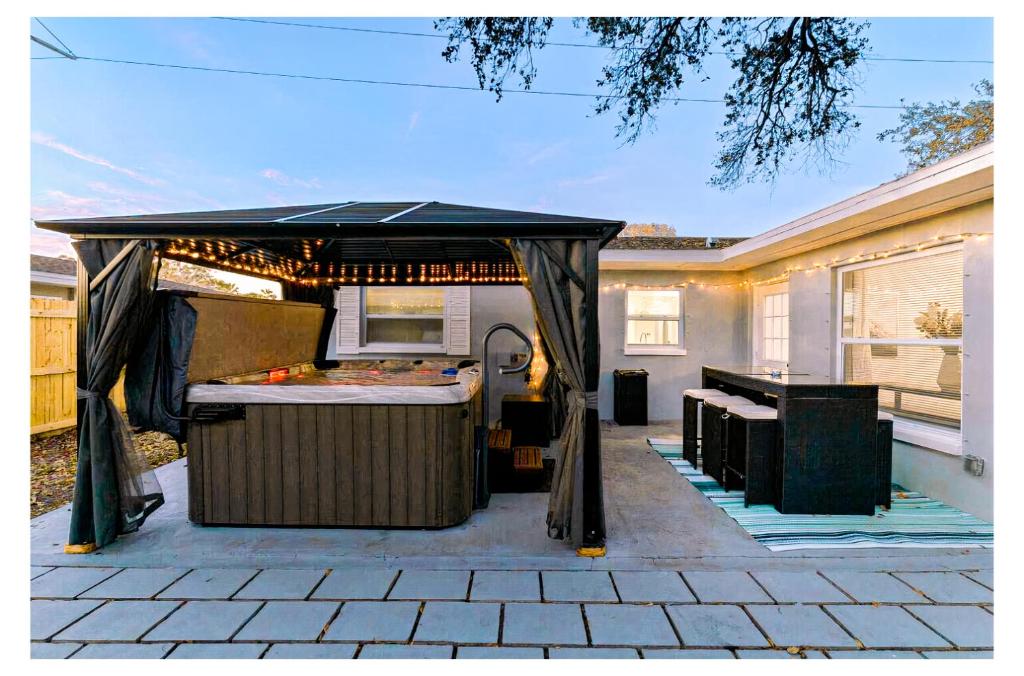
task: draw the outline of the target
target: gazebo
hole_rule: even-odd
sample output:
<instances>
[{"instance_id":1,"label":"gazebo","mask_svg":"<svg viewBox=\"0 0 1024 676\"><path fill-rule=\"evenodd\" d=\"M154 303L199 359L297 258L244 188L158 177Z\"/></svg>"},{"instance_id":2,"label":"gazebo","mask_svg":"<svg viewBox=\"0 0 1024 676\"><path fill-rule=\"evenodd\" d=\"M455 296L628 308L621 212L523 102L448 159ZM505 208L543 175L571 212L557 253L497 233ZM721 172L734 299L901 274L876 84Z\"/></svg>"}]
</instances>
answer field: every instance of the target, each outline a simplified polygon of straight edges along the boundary
<instances>
[{"instance_id":1,"label":"gazebo","mask_svg":"<svg viewBox=\"0 0 1024 676\"><path fill-rule=\"evenodd\" d=\"M566 397L567 409L546 518L550 537L569 541L582 556L604 555L605 535L597 393L599 380L598 251L625 226L619 221L425 202L346 202L329 204L250 209L37 221L39 227L71 235L78 254L78 464L67 553L84 553L109 544L121 534L137 530L163 499L153 474L135 452L123 418L107 395L156 319L151 309L161 259L171 259L281 282L284 300L307 301L334 309L334 290L343 286L523 284L530 290L537 324Z\"/></svg>"}]
</instances>

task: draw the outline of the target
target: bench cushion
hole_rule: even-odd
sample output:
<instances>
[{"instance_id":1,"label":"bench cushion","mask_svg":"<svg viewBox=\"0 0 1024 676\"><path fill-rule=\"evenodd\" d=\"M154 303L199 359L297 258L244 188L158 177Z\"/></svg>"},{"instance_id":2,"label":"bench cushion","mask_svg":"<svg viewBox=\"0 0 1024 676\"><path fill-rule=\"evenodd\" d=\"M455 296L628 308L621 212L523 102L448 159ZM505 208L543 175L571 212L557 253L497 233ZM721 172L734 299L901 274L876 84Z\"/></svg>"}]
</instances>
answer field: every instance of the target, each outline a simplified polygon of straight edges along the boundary
<instances>
[{"instance_id":1,"label":"bench cushion","mask_svg":"<svg viewBox=\"0 0 1024 676\"><path fill-rule=\"evenodd\" d=\"M894 419L893 414L885 411L878 411L877 417L879 421L893 421Z\"/></svg>"},{"instance_id":2,"label":"bench cushion","mask_svg":"<svg viewBox=\"0 0 1024 676\"><path fill-rule=\"evenodd\" d=\"M713 389L706 389L696 388L692 389L685 389L682 395L701 400L711 396L720 396L724 394L721 390Z\"/></svg>"},{"instance_id":3,"label":"bench cushion","mask_svg":"<svg viewBox=\"0 0 1024 676\"><path fill-rule=\"evenodd\" d=\"M730 406L728 409L729 414L748 420L777 420L777 410L773 407L754 405L746 406Z\"/></svg>"},{"instance_id":4,"label":"bench cushion","mask_svg":"<svg viewBox=\"0 0 1024 676\"><path fill-rule=\"evenodd\" d=\"M730 406L742 405L753 406L753 402L741 396L721 395L722 396L706 397L704 400L705 405L711 405L720 408L727 408Z\"/></svg>"}]
</instances>

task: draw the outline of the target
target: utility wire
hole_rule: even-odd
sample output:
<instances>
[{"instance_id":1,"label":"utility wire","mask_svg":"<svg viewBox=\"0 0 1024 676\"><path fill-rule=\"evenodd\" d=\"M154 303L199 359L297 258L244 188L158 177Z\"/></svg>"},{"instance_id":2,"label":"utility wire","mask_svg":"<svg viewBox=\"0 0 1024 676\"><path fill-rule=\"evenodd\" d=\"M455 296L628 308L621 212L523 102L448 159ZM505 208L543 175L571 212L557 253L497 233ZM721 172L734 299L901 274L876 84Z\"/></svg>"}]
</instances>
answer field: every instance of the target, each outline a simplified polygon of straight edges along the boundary
<instances>
[{"instance_id":1,"label":"utility wire","mask_svg":"<svg viewBox=\"0 0 1024 676\"><path fill-rule=\"evenodd\" d=\"M439 39L449 39L445 34L365 28L263 19L232 17L210 17L218 20L254 23L316 29L387 35L413 37L421 37ZM949 64L992 64L993 60L967 59L944 59L897 57L865 56L862 60L880 62L932 63ZM596 44L559 42L545 42L543 46L552 46L572 48L613 49L609 46ZM735 56L735 52L717 51L710 51L714 55Z\"/></svg>"},{"instance_id":2,"label":"utility wire","mask_svg":"<svg viewBox=\"0 0 1024 676\"><path fill-rule=\"evenodd\" d=\"M223 73L254 76L373 85L477 92L486 91L474 86L357 78L235 69L118 59L83 56L79 55L76 60L180 70ZM602 99L622 99L627 97L622 95L530 89L502 89L503 93ZM662 101L693 103L725 103L722 99L679 97L664 97ZM898 105L885 105L855 104L847 107L863 109L883 109L902 110L906 106Z\"/></svg>"},{"instance_id":3,"label":"utility wire","mask_svg":"<svg viewBox=\"0 0 1024 676\"><path fill-rule=\"evenodd\" d=\"M44 23L37 17L33 18L41 26L63 47L64 52L45 41L32 36L33 41L61 55L62 58L68 58L73 60L77 58L73 51Z\"/></svg>"}]
</instances>

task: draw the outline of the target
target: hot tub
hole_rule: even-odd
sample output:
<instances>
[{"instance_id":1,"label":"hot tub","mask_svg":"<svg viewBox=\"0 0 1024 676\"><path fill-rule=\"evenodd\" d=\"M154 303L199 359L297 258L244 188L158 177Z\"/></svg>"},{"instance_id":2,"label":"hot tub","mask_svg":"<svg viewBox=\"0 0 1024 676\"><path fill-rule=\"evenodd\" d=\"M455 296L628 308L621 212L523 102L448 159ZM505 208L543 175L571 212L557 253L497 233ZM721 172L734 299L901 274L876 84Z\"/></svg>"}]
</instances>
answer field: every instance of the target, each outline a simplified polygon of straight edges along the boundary
<instances>
[{"instance_id":1,"label":"hot tub","mask_svg":"<svg viewBox=\"0 0 1024 676\"><path fill-rule=\"evenodd\" d=\"M186 392L187 410L192 420L188 432L189 520L203 525L253 525L441 528L461 523L472 513L474 424L479 414L481 375L477 362L453 359L400 360L389 359L298 364L188 385Z\"/></svg>"}]
</instances>

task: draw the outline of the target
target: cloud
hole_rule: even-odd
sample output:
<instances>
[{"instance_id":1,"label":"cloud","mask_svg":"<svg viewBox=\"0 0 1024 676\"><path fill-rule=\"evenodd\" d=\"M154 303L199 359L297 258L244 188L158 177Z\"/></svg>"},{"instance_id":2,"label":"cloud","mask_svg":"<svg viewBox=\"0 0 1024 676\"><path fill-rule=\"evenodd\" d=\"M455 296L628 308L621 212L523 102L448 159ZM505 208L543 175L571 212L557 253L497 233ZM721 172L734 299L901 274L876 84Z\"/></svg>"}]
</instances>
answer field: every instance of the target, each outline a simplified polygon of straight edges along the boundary
<instances>
[{"instance_id":1,"label":"cloud","mask_svg":"<svg viewBox=\"0 0 1024 676\"><path fill-rule=\"evenodd\" d=\"M534 165L556 156L562 152L569 144L568 140L564 140L555 143L546 145L535 152L526 159L526 165Z\"/></svg>"},{"instance_id":2,"label":"cloud","mask_svg":"<svg viewBox=\"0 0 1024 676\"><path fill-rule=\"evenodd\" d=\"M594 185L608 181L612 176L608 173L597 173L589 176L565 179L558 181L557 186L562 189Z\"/></svg>"},{"instance_id":3,"label":"cloud","mask_svg":"<svg viewBox=\"0 0 1024 676\"><path fill-rule=\"evenodd\" d=\"M260 172L260 176L277 184L284 187L297 187L311 189L320 189L323 187L318 178L302 179L292 177L279 170L271 168L267 168Z\"/></svg>"},{"instance_id":4,"label":"cloud","mask_svg":"<svg viewBox=\"0 0 1024 676\"><path fill-rule=\"evenodd\" d=\"M59 141L51 135L40 132L32 132L31 139L33 143L47 147L75 158L92 164L100 166L129 177L140 182L153 186L163 185L164 181L143 174L132 169L121 167L104 158L95 155L89 154L67 145Z\"/></svg>"},{"instance_id":5,"label":"cloud","mask_svg":"<svg viewBox=\"0 0 1024 676\"><path fill-rule=\"evenodd\" d=\"M83 218L113 214L158 212L167 201L158 196L124 190L99 182L93 182L88 185L93 190L106 195L77 195L58 190L47 190L34 197L31 212L32 219L45 220L69 218Z\"/></svg>"},{"instance_id":6,"label":"cloud","mask_svg":"<svg viewBox=\"0 0 1024 676\"><path fill-rule=\"evenodd\" d=\"M69 236L65 234L47 231L46 231L31 225L30 246L31 253L36 254L56 257L62 255L75 255Z\"/></svg>"},{"instance_id":7,"label":"cloud","mask_svg":"<svg viewBox=\"0 0 1024 676\"><path fill-rule=\"evenodd\" d=\"M412 131L418 126L421 114L420 111L414 111L410 116L407 129L407 133Z\"/></svg>"}]
</instances>

